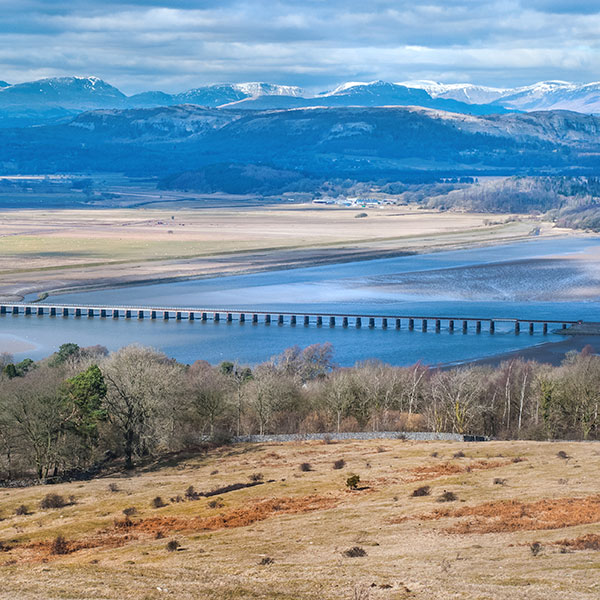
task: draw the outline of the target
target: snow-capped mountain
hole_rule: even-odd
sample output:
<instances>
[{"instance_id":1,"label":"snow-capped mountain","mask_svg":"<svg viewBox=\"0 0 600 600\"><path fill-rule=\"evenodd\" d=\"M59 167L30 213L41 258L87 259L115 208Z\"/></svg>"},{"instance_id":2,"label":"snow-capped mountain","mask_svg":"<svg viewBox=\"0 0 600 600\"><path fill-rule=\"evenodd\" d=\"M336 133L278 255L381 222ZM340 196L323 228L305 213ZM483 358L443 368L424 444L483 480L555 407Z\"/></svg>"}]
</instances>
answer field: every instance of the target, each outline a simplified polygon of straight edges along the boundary
<instances>
[{"instance_id":1,"label":"snow-capped mountain","mask_svg":"<svg viewBox=\"0 0 600 600\"><path fill-rule=\"evenodd\" d=\"M20 105L25 106L31 105L60 106L64 108L100 108L109 106L113 107L124 106L127 97L115 87L96 77L58 77L11 85L0 89L0 107Z\"/></svg>"},{"instance_id":2,"label":"snow-capped mountain","mask_svg":"<svg viewBox=\"0 0 600 600\"><path fill-rule=\"evenodd\" d=\"M497 100L507 93L508 89L476 85L469 83L456 83L446 84L428 80L418 80L401 82L399 84L410 88L423 89L434 98L439 98L452 99L471 104L485 104L493 102Z\"/></svg>"},{"instance_id":3,"label":"snow-capped mountain","mask_svg":"<svg viewBox=\"0 0 600 600\"><path fill-rule=\"evenodd\" d=\"M513 88L499 88L480 86L468 83L440 83L433 81L422 80L418 81L405 81L400 84L415 89L421 89L427 91L432 97L453 99L467 103L485 104L490 103L510 109L529 112L543 110L567 110L592 114L600 113L600 82L584 84L578 84L562 81L544 81L535 83L531 85Z\"/></svg>"}]
</instances>

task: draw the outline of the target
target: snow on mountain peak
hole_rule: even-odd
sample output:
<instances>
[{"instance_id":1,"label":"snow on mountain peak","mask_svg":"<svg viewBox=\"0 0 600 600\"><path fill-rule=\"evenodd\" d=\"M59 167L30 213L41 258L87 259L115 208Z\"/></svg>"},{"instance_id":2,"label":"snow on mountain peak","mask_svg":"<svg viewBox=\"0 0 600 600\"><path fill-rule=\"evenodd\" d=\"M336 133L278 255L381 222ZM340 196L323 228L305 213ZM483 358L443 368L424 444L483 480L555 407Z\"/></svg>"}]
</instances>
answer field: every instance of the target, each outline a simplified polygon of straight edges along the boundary
<instances>
[{"instance_id":1,"label":"snow on mountain peak","mask_svg":"<svg viewBox=\"0 0 600 600\"><path fill-rule=\"evenodd\" d=\"M267 95L302 97L303 91L300 87L294 86L288 86L272 84L261 82L243 82L245 83L232 84L232 87L237 90L252 97Z\"/></svg>"}]
</instances>

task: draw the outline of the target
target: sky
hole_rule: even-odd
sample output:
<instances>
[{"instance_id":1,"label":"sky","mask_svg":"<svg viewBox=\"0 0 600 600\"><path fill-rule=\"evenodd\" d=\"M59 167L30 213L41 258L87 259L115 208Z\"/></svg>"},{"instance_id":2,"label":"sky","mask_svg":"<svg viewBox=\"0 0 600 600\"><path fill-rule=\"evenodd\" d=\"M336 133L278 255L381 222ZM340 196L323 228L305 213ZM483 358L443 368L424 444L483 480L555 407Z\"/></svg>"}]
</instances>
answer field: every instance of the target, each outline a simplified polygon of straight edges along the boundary
<instances>
[{"instance_id":1,"label":"sky","mask_svg":"<svg viewBox=\"0 0 600 600\"><path fill-rule=\"evenodd\" d=\"M289 0L0 0L0 80L16 83L47 77L70 75L95 75L131 94L147 90L180 91L212 83L262 81L305 87L309 91L330 89L345 81L430 79L445 82L469 82L506 88L551 79L583 82L600 81L600 0L585 0Z\"/></svg>"}]
</instances>

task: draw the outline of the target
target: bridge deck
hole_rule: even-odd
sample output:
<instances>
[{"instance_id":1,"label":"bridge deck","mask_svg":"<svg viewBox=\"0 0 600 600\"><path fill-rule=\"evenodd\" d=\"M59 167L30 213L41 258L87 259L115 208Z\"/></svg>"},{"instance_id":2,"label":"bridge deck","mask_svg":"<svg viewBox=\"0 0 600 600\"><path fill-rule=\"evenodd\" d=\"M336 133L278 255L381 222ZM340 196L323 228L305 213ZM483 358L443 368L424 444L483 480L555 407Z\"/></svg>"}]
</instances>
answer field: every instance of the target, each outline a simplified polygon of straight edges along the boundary
<instances>
[{"instance_id":1,"label":"bridge deck","mask_svg":"<svg viewBox=\"0 0 600 600\"><path fill-rule=\"evenodd\" d=\"M385 319L389 322L402 321L465 322L486 323L541 324L550 325L576 325L582 321L547 319L534 319L498 317L498 318L467 316L406 315L388 314L288 311L224 307L199 308L194 307L158 306L124 305L92 305L61 303L46 304L38 303L1 303L0 310L4 313L23 314L27 312L37 313L40 308L47 314L53 309L58 313L66 310L70 312L78 310L91 316L104 311L111 314L130 311L130 318L143 314L160 313L164 314L179 313L181 318L205 314L207 318L214 318L214 315L241 315L256 315L260 317L270 317L274 316L289 317L296 317L300 316L315 319L350 319L381 320Z\"/></svg>"}]
</instances>

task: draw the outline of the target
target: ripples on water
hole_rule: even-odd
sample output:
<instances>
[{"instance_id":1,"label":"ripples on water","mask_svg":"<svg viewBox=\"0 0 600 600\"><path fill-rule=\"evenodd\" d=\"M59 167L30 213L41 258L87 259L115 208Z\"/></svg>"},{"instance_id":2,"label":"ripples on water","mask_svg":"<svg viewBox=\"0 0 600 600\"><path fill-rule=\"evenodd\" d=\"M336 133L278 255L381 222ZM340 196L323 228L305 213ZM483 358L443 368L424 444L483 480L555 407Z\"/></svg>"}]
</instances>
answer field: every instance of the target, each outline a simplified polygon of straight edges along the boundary
<instances>
[{"instance_id":1,"label":"ripples on water","mask_svg":"<svg viewBox=\"0 0 600 600\"><path fill-rule=\"evenodd\" d=\"M296 312L319 312L421 315L480 318L502 317L599 320L598 307L600 280L597 263L572 258L594 247L600 247L600 239L566 238L554 240L537 240L504 246L332 265L231 277L152 285L64 295L59 300L66 303L162 306L223 307ZM46 355L63 342L74 341L82 345L103 344L112 349L134 342L154 346L185 362L203 358L214 363L224 359L252 363L260 362L290 346L332 341L336 360L345 365L369 358L377 358L393 364L409 364L419 360L430 363L461 361L521 348L558 337L524 333L516 337L509 326L500 325L495 335L441 331L424 333L420 331L342 328L265 325L162 321L113 320L7 316L0 318L1 331L27 340L37 345L37 350L26 354L36 357Z\"/></svg>"}]
</instances>

